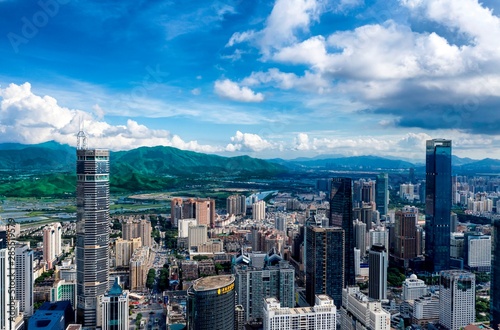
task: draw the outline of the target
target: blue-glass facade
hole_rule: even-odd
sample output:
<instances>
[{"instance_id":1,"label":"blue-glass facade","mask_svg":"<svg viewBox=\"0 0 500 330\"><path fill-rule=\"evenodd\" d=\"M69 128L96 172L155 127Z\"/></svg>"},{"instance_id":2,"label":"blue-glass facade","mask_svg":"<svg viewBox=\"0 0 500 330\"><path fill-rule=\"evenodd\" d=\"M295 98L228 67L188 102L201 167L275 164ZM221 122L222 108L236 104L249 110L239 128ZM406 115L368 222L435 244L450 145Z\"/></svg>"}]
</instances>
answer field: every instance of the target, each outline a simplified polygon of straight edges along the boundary
<instances>
[{"instance_id":1,"label":"blue-glass facade","mask_svg":"<svg viewBox=\"0 0 500 330\"><path fill-rule=\"evenodd\" d=\"M425 253L426 263L430 272L438 272L450 269L450 231L451 213L452 193L451 170L451 140L437 139L426 141L426 197L425 201L426 219L425 232L426 230L425 249Z\"/></svg>"},{"instance_id":2,"label":"blue-glass facade","mask_svg":"<svg viewBox=\"0 0 500 330\"><path fill-rule=\"evenodd\" d=\"M333 178L330 197L330 210L329 225L342 228L344 231L345 240L344 259L344 286L355 285L355 276L354 253L355 244L354 235L354 228L352 214L353 207L352 198L352 180L349 178Z\"/></svg>"},{"instance_id":3,"label":"blue-glass facade","mask_svg":"<svg viewBox=\"0 0 500 330\"><path fill-rule=\"evenodd\" d=\"M312 307L315 301L315 295L320 294L326 294L331 297L338 308L340 308L342 301L342 292L344 280L344 256L345 246L344 231L339 227L319 227L312 225L307 227L306 232L306 252L307 256L306 261L306 299Z\"/></svg>"},{"instance_id":4,"label":"blue-glass facade","mask_svg":"<svg viewBox=\"0 0 500 330\"><path fill-rule=\"evenodd\" d=\"M388 173L381 173L377 175L376 182L375 191L376 189L375 197L376 209L380 215L387 215L388 205Z\"/></svg>"}]
</instances>

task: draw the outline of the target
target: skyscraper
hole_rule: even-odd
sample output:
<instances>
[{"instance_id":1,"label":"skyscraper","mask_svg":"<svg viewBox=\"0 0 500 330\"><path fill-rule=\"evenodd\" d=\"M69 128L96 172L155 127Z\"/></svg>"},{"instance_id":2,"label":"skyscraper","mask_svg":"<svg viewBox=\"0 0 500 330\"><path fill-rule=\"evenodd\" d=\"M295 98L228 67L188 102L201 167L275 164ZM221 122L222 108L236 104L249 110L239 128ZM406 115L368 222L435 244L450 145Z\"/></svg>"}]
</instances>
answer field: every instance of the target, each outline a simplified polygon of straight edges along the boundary
<instances>
[{"instance_id":1,"label":"skyscraper","mask_svg":"<svg viewBox=\"0 0 500 330\"><path fill-rule=\"evenodd\" d=\"M344 265L343 287L346 286L355 284L355 275L354 252L355 245L352 212L352 182L350 178L333 178L330 197L330 212L329 225L342 228L344 232L345 248L343 253ZM341 299L342 292L340 290L337 297ZM338 303L337 298L332 296L336 304Z\"/></svg>"},{"instance_id":2,"label":"skyscraper","mask_svg":"<svg viewBox=\"0 0 500 330\"><path fill-rule=\"evenodd\" d=\"M387 215L388 199L388 173L381 173L377 175L376 182L376 189L375 197L376 209L380 215Z\"/></svg>"},{"instance_id":3,"label":"skyscraper","mask_svg":"<svg viewBox=\"0 0 500 330\"><path fill-rule=\"evenodd\" d=\"M439 307L440 312L439 323L448 329L453 330L459 330L475 321L475 274L460 270L448 270L441 272L440 276Z\"/></svg>"},{"instance_id":4,"label":"skyscraper","mask_svg":"<svg viewBox=\"0 0 500 330\"><path fill-rule=\"evenodd\" d=\"M15 292L16 298L19 302L19 311L23 313L26 316L31 316L33 313L34 296L33 287L34 282L33 273L33 264L34 254L27 244L17 244L15 250L15 264L16 269L15 273L16 283L16 288Z\"/></svg>"},{"instance_id":5,"label":"skyscraper","mask_svg":"<svg viewBox=\"0 0 500 330\"><path fill-rule=\"evenodd\" d=\"M426 141L426 197L425 202L426 206L425 245L425 252L426 262L431 272L439 272L450 268L450 228L452 192L451 173L451 140L439 139L435 139Z\"/></svg>"},{"instance_id":6,"label":"skyscraper","mask_svg":"<svg viewBox=\"0 0 500 330\"><path fill-rule=\"evenodd\" d=\"M414 208L406 208L395 213L395 247L394 251L395 257L403 263L407 268L410 260L417 257L417 225L418 209Z\"/></svg>"},{"instance_id":7,"label":"skyscraper","mask_svg":"<svg viewBox=\"0 0 500 330\"><path fill-rule=\"evenodd\" d=\"M388 260L388 256L387 252L385 248L382 244L374 244L371 248L369 252L369 292L368 296L373 299L382 300L387 299L387 278Z\"/></svg>"},{"instance_id":8,"label":"skyscraper","mask_svg":"<svg viewBox=\"0 0 500 330\"><path fill-rule=\"evenodd\" d=\"M491 243L492 245L491 268L490 301L490 325L496 330L500 329L500 219L493 219L492 222L492 226Z\"/></svg>"},{"instance_id":9,"label":"skyscraper","mask_svg":"<svg viewBox=\"0 0 500 330\"><path fill-rule=\"evenodd\" d=\"M105 294L108 289L109 265L109 151L100 149L86 149L86 136L80 131L77 149L77 190L76 194L77 210L76 245L77 285L77 312L78 322L85 327L95 327L98 323L96 312L98 307L97 297Z\"/></svg>"},{"instance_id":10,"label":"skyscraper","mask_svg":"<svg viewBox=\"0 0 500 330\"><path fill-rule=\"evenodd\" d=\"M235 291L234 276L230 275L219 275L206 277L195 280L191 286L187 291L187 330L210 330L214 329L225 330L234 330L235 326Z\"/></svg>"},{"instance_id":11,"label":"skyscraper","mask_svg":"<svg viewBox=\"0 0 500 330\"><path fill-rule=\"evenodd\" d=\"M123 291L116 279L114 284L110 290L106 293L102 299L102 314L101 312L102 320L102 330L129 330L129 300L128 291Z\"/></svg>"},{"instance_id":12,"label":"skyscraper","mask_svg":"<svg viewBox=\"0 0 500 330\"><path fill-rule=\"evenodd\" d=\"M306 232L305 244L306 248L306 300L310 305L314 305L316 294L327 294L333 299L337 307L340 308L342 301L342 290L344 286L345 267L344 264L344 249L346 249L344 230L339 227L319 227L312 225L307 227ZM353 249L353 268L354 266L354 247Z\"/></svg>"}]
</instances>

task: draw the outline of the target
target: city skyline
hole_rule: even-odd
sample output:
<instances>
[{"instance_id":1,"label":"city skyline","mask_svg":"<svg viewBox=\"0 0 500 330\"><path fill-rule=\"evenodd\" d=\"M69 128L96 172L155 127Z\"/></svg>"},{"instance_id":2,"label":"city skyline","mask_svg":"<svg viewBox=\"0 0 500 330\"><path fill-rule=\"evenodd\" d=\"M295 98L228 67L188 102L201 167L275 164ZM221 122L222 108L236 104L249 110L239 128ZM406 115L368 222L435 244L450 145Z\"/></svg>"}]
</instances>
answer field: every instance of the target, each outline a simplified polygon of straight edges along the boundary
<instances>
[{"instance_id":1,"label":"city skyline","mask_svg":"<svg viewBox=\"0 0 500 330\"><path fill-rule=\"evenodd\" d=\"M435 2L420 0L341 0L333 2L304 0L247 3L239 1L221 1L189 4L137 2L108 3L96 2L76 3L64 0L46 0L36 3L0 0L0 27L5 34L0 43L2 62L0 78L0 142L40 143L50 140L74 145L74 135L82 122L90 136L90 147L98 146L114 150L125 150L140 146L169 145L183 149L229 156L245 154L261 158L290 158L333 154L395 156L404 154L407 159L421 159L426 140L440 137L453 140L456 156L476 158L500 158L500 139L494 135L498 129L496 109L500 103L496 41L500 35L499 4L491 0L450 0Z\"/></svg>"}]
</instances>

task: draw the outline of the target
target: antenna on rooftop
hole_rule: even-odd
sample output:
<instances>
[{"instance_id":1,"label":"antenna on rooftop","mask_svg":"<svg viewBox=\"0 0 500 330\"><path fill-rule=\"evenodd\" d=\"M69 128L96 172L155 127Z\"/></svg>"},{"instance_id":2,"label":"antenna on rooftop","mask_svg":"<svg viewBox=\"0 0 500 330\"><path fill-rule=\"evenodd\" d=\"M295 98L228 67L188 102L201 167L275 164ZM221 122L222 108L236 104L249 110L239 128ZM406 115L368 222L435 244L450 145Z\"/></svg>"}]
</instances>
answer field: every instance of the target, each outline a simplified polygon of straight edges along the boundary
<instances>
[{"instance_id":1,"label":"antenna on rooftop","mask_svg":"<svg viewBox=\"0 0 500 330\"><path fill-rule=\"evenodd\" d=\"M84 131L84 122L83 124L81 117L80 120L79 127L80 129L77 135L77 150L86 150L87 148L87 136L85 132Z\"/></svg>"}]
</instances>

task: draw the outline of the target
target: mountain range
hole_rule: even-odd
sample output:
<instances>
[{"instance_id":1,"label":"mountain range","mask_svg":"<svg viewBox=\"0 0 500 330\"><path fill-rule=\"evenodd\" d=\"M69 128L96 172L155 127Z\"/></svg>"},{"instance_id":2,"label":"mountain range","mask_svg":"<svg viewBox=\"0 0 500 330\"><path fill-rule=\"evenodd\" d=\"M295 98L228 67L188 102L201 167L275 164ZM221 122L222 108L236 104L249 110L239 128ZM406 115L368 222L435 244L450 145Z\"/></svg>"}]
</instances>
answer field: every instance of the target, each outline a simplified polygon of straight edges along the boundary
<instances>
[{"instance_id":1,"label":"mountain range","mask_svg":"<svg viewBox=\"0 0 500 330\"><path fill-rule=\"evenodd\" d=\"M113 191L160 190L178 183L180 179L191 178L215 179L223 177L227 179L270 178L289 173L300 173L304 171L314 171L333 170L342 171L399 172L414 168L416 173L425 174L425 165L421 162L414 163L404 160L391 159L375 156L365 156L345 157L338 155L287 160L277 158L265 160L245 156L227 157L182 150L171 147L159 146L155 147L141 147L126 151L110 152L111 179L110 186ZM53 141L33 145L26 145L15 143L0 143L0 170L5 174L0 189L0 195L24 194L28 195L32 193L44 195L63 194L73 191L75 171L76 155L75 148L68 145L63 145ZM500 173L500 160L492 159L475 160L453 156L452 161L454 174Z\"/></svg>"}]
</instances>

